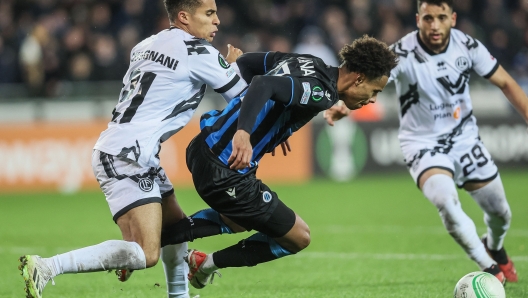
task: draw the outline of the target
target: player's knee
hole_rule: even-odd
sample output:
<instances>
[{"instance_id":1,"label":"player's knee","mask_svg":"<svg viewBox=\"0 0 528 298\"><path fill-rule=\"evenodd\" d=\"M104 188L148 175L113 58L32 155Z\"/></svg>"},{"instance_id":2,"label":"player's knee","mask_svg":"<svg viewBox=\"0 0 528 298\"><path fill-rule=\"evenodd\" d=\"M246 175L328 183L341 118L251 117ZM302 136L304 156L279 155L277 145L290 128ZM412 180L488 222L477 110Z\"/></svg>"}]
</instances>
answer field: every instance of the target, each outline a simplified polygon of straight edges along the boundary
<instances>
[{"instance_id":1,"label":"player's knee","mask_svg":"<svg viewBox=\"0 0 528 298\"><path fill-rule=\"evenodd\" d=\"M310 245L311 239L309 227L305 224L304 224L299 231L293 243L293 253L296 253L304 249Z\"/></svg>"},{"instance_id":2,"label":"player's knee","mask_svg":"<svg viewBox=\"0 0 528 298\"><path fill-rule=\"evenodd\" d=\"M160 250L159 248L157 249L150 249L146 250L144 249L146 264L147 269L156 265L160 257Z\"/></svg>"}]
</instances>

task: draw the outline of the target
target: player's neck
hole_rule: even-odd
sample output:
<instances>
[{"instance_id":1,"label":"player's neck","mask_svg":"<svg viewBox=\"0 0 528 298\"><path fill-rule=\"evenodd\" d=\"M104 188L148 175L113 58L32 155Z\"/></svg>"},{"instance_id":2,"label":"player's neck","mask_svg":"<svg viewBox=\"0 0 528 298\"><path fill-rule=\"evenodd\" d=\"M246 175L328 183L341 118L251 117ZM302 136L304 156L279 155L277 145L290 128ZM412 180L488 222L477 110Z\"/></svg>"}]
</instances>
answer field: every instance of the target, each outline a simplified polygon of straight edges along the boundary
<instances>
[{"instance_id":1,"label":"player's neck","mask_svg":"<svg viewBox=\"0 0 528 298\"><path fill-rule=\"evenodd\" d=\"M450 33L445 43L440 47L433 47L427 44L421 36L422 35L418 32L417 36L420 46L430 55L435 55L443 53L445 53L450 43Z\"/></svg>"},{"instance_id":2,"label":"player's neck","mask_svg":"<svg viewBox=\"0 0 528 298\"><path fill-rule=\"evenodd\" d=\"M189 31L187 27L183 24L179 23L176 23L170 22L170 29L179 29L191 35L192 35Z\"/></svg>"}]
</instances>

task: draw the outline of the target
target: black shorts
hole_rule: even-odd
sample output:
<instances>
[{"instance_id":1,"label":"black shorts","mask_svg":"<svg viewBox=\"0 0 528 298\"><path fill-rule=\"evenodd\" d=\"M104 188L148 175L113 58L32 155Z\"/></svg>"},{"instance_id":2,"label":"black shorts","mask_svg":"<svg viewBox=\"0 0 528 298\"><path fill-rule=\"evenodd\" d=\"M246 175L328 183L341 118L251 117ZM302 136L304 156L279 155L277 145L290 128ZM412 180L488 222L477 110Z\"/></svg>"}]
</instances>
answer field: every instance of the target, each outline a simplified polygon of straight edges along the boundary
<instances>
[{"instance_id":1,"label":"black shorts","mask_svg":"<svg viewBox=\"0 0 528 298\"><path fill-rule=\"evenodd\" d=\"M203 200L212 208L248 230L256 230L274 238L282 237L293 227L296 217L294 212L283 203L271 189L255 176L257 169L256 167L244 174L230 169L219 160L210 150L203 137L200 133L191 142L187 148L186 157L188 167L191 173L196 190Z\"/></svg>"}]
</instances>

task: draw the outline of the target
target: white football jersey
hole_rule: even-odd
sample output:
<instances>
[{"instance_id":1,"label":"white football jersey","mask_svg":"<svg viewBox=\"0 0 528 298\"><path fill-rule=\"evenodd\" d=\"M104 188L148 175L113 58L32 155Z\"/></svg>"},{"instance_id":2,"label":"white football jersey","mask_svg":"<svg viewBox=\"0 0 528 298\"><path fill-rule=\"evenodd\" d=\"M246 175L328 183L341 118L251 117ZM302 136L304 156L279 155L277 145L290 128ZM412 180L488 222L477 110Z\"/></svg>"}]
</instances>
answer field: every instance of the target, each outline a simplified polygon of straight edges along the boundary
<instances>
[{"instance_id":1,"label":"white football jersey","mask_svg":"<svg viewBox=\"0 0 528 298\"><path fill-rule=\"evenodd\" d=\"M155 167L159 166L159 152L161 144L181 129L188 123L205 93L207 84L228 101L243 91L247 86L246 82L238 76L233 68L213 46L203 39L199 39L177 28L172 28L163 31L142 41L132 49L129 68L123 79L123 85L118 102L113 112L113 117L106 130L102 132L94 148L109 154L134 160L142 165Z\"/></svg>"},{"instance_id":2,"label":"white football jersey","mask_svg":"<svg viewBox=\"0 0 528 298\"><path fill-rule=\"evenodd\" d=\"M402 147L412 143L430 141L436 143L451 143L464 132L465 136L478 136L478 129L476 125L476 120L472 113L472 106L469 89L470 70L472 69L479 75L489 79L500 65L481 42L456 29L452 29L449 44L443 52L436 54L427 49L418 36L418 30L410 33L390 47L399 57L399 63L391 72L390 80L395 82L396 90L400 103L400 120L399 137Z\"/></svg>"}]
</instances>

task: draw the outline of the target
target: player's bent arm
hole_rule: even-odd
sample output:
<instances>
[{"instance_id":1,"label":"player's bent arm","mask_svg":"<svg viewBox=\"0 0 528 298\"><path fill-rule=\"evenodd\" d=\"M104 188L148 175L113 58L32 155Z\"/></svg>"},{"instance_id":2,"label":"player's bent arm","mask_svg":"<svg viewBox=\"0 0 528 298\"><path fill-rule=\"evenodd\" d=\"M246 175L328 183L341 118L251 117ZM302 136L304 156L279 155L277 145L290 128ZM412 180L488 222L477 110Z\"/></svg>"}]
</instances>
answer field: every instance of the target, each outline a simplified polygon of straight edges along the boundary
<instances>
[{"instance_id":1,"label":"player's bent arm","mask_svg":"<svg viewBox=\"0 0 528 298\"><path fill-rule=\"evenodd\" d=\"M291 102L293 95L293 81L290 77L268 76L255 76L242 102L238 118L237 129L232 142L232 153L228 160L231 169L238 170L244 169L250 164L252 156L252 147L250 141L250 135L259 113L265 105L268 100L271 99L279 103L288 104Z\"/></svg>"},{"instance_id":2,"label":"player's bent arm","mask_svg":"<svg viewBox=\"0 0 528 298\"><path fill-rule=\"evenodd\" d=\"M243 79L247 82L251 82L253 77L257 75L263 75L272 69L276 62L290 54L278 52L249 52L251 53L246 53L237 58L236 64L240 70L241 75Z\"/></svg>"},{"instance_id":3,"label":"player's bent arm","mask_svg":"<svg viewBox=\"0 0 528 298\"><path fill-rule=\"evenodd\" d=\"M250 134L259 113L264 106L268 99L288 105L292 101L293 91L293 81L290 77L274 76L263 76L259 75L254 77L252 82L242 102L238 119L238 130L244 130Z\"/></svg>"},{"instance_id":4,"label":"player's bent arm","mask_svg":"<svg viewBox=\"0 0 528 298\"><path fill-rule=\"evenodd\" d=\"M514 79L504 70L501 65L497 70L489 79L490 82L500 88L504 94L510 102L515 108L523 117L528 124L528 98L522 89Z\"/></svg>"}]
</instances>

